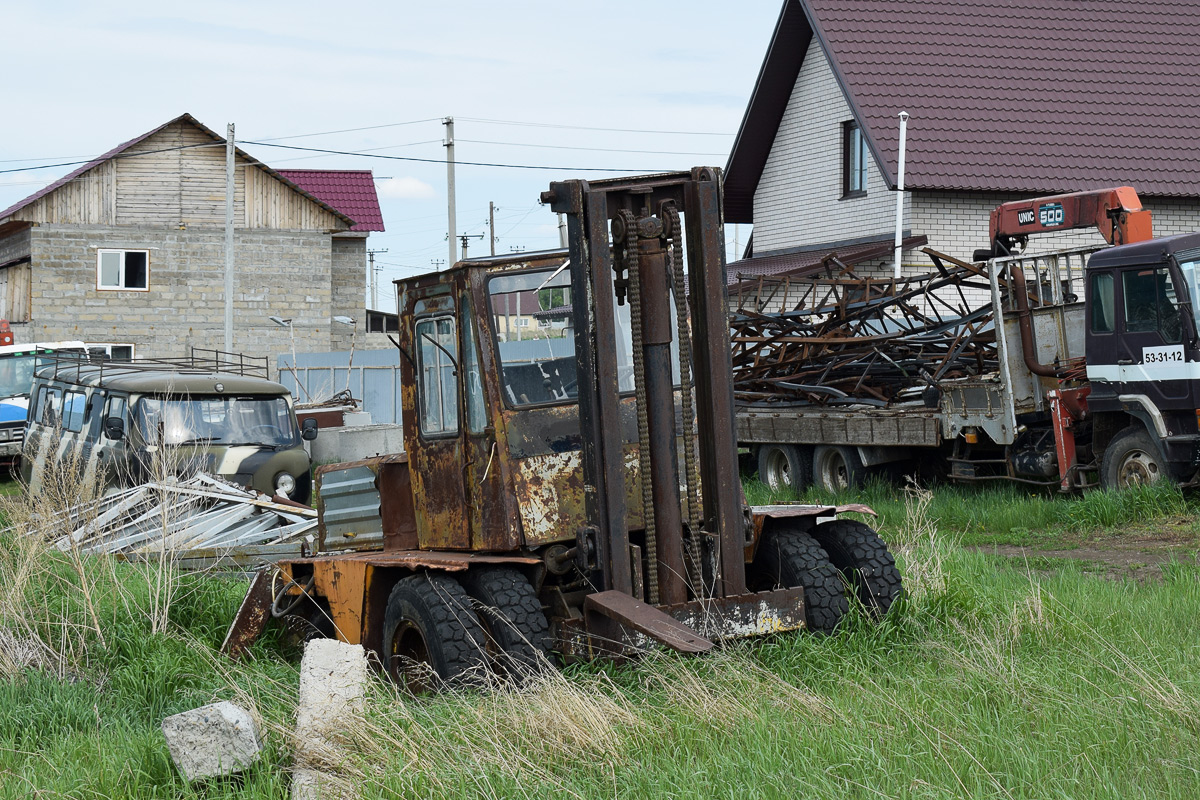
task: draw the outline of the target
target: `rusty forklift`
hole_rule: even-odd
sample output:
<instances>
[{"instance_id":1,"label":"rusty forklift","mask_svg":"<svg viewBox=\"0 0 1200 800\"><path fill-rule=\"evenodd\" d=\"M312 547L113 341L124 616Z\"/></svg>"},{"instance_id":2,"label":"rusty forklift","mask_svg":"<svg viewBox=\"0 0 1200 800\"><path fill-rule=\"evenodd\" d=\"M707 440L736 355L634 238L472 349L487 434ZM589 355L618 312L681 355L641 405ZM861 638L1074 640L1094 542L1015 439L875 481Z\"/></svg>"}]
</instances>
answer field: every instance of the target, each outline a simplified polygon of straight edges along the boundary
<instances>
[{"instance_id":1,"label":"rusty forklift","mask_svg":"<svg viewBox=\"0 0 1200 800\"><path fill-rule=\"evenodd\" d=\"M885 542L863 522L837 518L844 512L872 513L865 506L747 506L741 487L734 431L720 170L699 167L685 172L589 182L578 180L553 183L541 202L567 217L569 249L466 260L446 271L397 281L405 453L318 468L320 537L312 554L280 562L256 578L225 643L234 655L255 638L270 616L312 619L315 628L366 648L390 677L416 692L489 669L509 675L544 665L553 652L566 661L604 656L624 657L654 643L687 653L705 652L720 640L800 629L833 632L856 597L871 615L882 616L902 591L900 576Z\"/></svg>"}]
</instances>

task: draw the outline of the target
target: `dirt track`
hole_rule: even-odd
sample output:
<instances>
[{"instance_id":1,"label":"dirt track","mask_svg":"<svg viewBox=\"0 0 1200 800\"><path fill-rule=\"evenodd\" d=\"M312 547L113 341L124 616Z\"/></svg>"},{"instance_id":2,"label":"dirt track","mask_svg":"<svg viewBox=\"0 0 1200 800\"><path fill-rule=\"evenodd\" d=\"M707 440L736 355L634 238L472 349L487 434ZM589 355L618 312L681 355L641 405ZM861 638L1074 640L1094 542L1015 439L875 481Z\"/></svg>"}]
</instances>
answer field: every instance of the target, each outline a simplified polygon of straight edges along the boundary
<instances>
[{"instance_id":1,"label":"dirt track","mask_svg":"<svg viewBox=\"0 0 1200 800\"><path fill-rule=\"evenodd\" d=\"M1053 549L1008 545L988 545L971 547L977 551L1028 562L1032 571L1043 573L1047 571L1046 559L1060 559L1081 562L1088 571L1101 572L1114 579L1130 577L1140 581L1161 579L1163 565L1174 562L1193 564L1200 564L1200 552L1194 539L1187 537L1182 540L1180 536L1165 532L1158 533L1141 533L1127 537L1088 542L1069 549Z\"/></svg>"}]
</instances>

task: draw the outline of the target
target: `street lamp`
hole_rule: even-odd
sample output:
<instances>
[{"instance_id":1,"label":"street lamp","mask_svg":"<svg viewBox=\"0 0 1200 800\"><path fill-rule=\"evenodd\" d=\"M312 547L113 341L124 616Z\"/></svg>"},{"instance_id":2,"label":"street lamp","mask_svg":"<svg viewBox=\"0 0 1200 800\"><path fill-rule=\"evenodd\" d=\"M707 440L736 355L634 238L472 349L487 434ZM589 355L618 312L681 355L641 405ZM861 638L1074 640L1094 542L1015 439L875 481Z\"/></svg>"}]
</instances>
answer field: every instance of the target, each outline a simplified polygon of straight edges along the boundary
<instances>
[{"instance_id":1,"label":"street lamp","mask_svg":"<svg viewBox=\"0 0 1200 800\"><path fill-rule=\"evenodd\" d=\"M351 346L347 369L347 377L346 392L350 395L350 389L352 366L355 349L355 343L357 330L355 318L341 315L331 317L333 321L341 324L353 326Z\"/></svg>"},{"instance_id":2,"label":"street lamp","mask_svg":"<svg viewBox=\"0 0 1200 800\"><path fill-rule=\"evenodd\" d=\"M291 348L291 370L297 389L304 392L305 398L309 400L307 389L302 386L299 380L296 365L296 354L294 338L294 326L291 318L284 318L272 315L267 319L276 324L288 328Z\"/></svg>"}]
</instances>

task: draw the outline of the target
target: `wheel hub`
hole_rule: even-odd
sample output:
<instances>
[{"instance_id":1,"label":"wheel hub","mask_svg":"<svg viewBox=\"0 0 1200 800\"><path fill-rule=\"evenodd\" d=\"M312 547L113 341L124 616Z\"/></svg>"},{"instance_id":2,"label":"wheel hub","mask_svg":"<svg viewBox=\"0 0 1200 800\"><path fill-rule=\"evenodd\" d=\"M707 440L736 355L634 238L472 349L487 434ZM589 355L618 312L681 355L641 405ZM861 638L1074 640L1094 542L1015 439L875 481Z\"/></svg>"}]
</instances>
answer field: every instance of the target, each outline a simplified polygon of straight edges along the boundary
<instances>
[{"instance_id":1,"label":"wheel hub","mask_svg":"<svg viewBox=\"0 0 1200 800\"><path fill-rule=\"evenodd\" d=\"M1118 482L1120 486L1125 487L1133 485L1145 485L1157 480L1160 476L1158 463L1148 454L1139 449L1128 454L1121 465L1118 475Z\"/></svg>"}]
</instances>

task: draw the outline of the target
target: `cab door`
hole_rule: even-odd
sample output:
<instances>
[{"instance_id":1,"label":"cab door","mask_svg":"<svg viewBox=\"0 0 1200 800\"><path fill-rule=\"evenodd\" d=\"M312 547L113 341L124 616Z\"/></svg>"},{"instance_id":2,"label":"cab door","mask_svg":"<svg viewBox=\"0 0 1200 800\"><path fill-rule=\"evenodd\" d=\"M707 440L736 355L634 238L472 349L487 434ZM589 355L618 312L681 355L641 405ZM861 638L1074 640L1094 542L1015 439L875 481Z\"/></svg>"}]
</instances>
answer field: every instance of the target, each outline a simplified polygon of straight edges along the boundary
<instances>
[{"instance_id":1,"label":"cab door","mask_svg":"<svg viewBox=\"0 0 1200 800\"><path fill-rule=\"evenodd\" d=\"M459 324L452 304L445 304L445 310L418 317L414 320L412 345L416 390L416 443L409 455L419 544L422 549L467 549L470 545L469 511L465 486L465 463L461 414Z\"/></svg>"},{"instance_id":2,"label":"cab door","mask_svg":"<svg viewBox=\"0 0 1200 800\"><path fill-rule=\"evenodd\" d=\"M1123 385L1122 393L1145 394L1161 410L1183 407L1191 408L1190 383L1187 379L1187 349L1184 344L1184 317L1181 313L1180 295L1169 270L1165 265L1150 265L1118 271L1118 304L1121 334L1115 338L1114 356L1116 360L1118 382Z\"/></svg>"}]
</instances>

